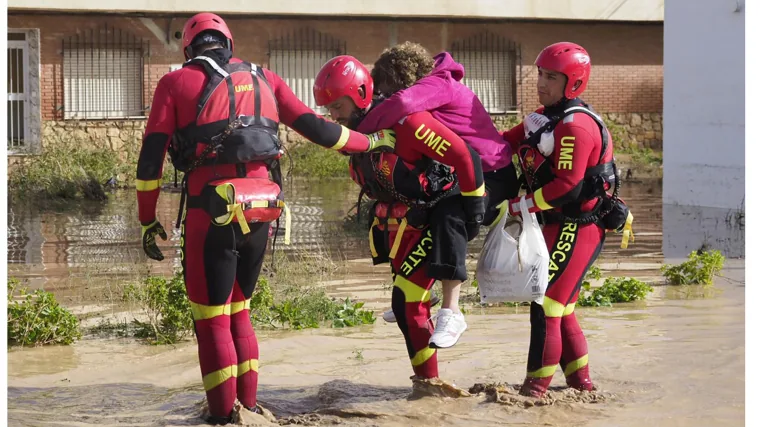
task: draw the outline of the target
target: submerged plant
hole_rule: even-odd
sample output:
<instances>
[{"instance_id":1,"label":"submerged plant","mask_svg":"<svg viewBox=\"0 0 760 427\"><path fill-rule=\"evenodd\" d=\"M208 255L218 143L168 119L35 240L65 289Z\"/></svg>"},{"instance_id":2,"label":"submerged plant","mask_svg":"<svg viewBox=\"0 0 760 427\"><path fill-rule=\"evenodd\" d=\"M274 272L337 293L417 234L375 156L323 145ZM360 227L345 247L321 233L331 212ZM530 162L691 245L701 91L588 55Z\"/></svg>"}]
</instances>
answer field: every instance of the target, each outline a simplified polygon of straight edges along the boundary
<instances>
[{"instance_id":1,"label":"submerged plant","mask_svg":"<svg viewBox=\"0 0 760 427\"><path fill-rule=\"evenodd\" d=\"M723 269L725 258L720 251L716 250L711 251L692 251L686 261L677 265L672 265L666 264L661 267L662 272L670 285L712 285L714 276Z\"/></svg>"},{"instance_id":2,"label":"submerged plant","mask_svg":"<svg viewBox=\"0 0 760 427\"><path fill-rule=\"evenodd\" d=\"M652 286L635 278L623 277L607 277L602 286L591 290L590 283L586 280L582 285L577 304L580 306L611 306L615 303L622 303L635 301L645 299L647 295L654 290Z\"/></svg>"},{"instance_id":3,"label":"submerged plant","mask_svg":"<svg viewBox=\"0 0 760 427\"><path fill-rule=\"evenodd\" d=\"M40 290L29 293L27 287L20 287L20 282L14 278L9 278L7 285L8 345L32 346L54 344L71 344L82 337L78 318L68 310L60 305L52 293Z\"/></svg>"}]
</instances>

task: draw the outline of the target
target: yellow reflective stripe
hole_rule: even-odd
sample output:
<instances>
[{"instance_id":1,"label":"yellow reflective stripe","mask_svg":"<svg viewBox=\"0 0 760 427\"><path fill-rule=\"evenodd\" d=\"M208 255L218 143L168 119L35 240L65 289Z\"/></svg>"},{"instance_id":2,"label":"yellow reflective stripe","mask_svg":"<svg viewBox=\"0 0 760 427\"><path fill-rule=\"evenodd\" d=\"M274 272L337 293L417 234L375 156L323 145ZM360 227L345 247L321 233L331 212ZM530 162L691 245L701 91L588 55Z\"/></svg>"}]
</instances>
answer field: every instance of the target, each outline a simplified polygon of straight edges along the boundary
<instances>
[{"instance_id":1,"label":"yellow reflective stripe","mask_svg":"<svg viewBox=\"0 0 760 427\"><path fill-rule=\"evenodd\" d=\"M199 304L192 302L190 302L192 314L194 320L199 320L210 319L218 316L225 315L230 315L231 307L229 304L221 305L214 305L212 306Z\"/></svg>"},{"instance_id":2,"label":"yellow reflective stripe","mask_svg":"<svg viewBox=\"0 0 760 427\"><path fill-rule=\"evenodd\" d=\"M542 188L540 188L535 192L533 194L533 199L537 207L542 210L549 210L554 208L546 202L543 195Z\"/></svg>"},{"instance_id":3,"label":"yellow reflective stripe","mask_svg":"<svg viewBox=\"0 0 760 427\"><path fill-rule=\"evenodd\" d=\"M379 255L378 254L375 247L373 236L373 230L375 226L379 225L379 221L377 217L375 217L369 231L369 243L372 257L376 257Z\"/></svg>"},{"instance_id":4,"label":"yellow reflective stripe","mask_svg":"<svg viewBox=\"0 0 760 427\"><path fill-rule=\"evenodd\" d=\"M564 375L567 376L571 375L588 364L588 355L585 355L580 358L576 360L569 363L566 367L564 371Z\"/></svg>"},{"instance_id":5,"label":"yellow reflective stripe","mask_svg":"<svg viewBox=\"0 0 760 427\"><path fill-rule=\"evenodd\" d=\"M462 196L473 196L480 197L484 195L485 193L485 184L480 184L482 185L475 190L468 192L461 192Z\"/></svg>"},{"instance_id":6,"label":"yellow reflective stripe","mask_svg":"<svg viewBox=\"0 0 760 427\"><path fill-rule=\"evenodd\" d=\"M203 377L203 381L204 389L208 391L222 384L229 379L237 376L238 365L232 365L208 374Z\"/></svg>"},{"instance_id":7,"label":"yellow reflective stripe","mask_svg":"<svg viewBox=\"0 0 760 427\"><path fill-rule=\"evenodd\" d=\"M623 235L621 243L621 248L625 250L628 246L629 238L631 243L635 241L635 240L632 228L633 216L631 212L629 211L625 224L623 228Z\"/></svg>"},{"instance_id":8,"label":"yellow reflective stripe","mask_svg":"<svg viewBox=\"0 0 760 427\"><path fill-rule=\"evenodd\" d=\"M396 233L396 237L392 246L389 256L390 259L395 259L398 249L400 245L403 234L407 225L407 219L403 218L400 224Z\"/></svg>"},{"instance_id":9,"label":"yellow reflective stripe","mask_svg":"<svg viewBox=\"0 0 760 427\"><path fill-rule=\"evenodd\" d=\"M535 371L526 373L529 378L544 378L553 376L556 371L558 365L554 364L556 365L545 366Z\"/></svg>"},{"instance_id":10,"label":"yellow reflective stripe","mask_svg":"<svg viewBox=\"0 0 760 427\"><path fill-rule=\"evenodd\" d=\"M259 363L257 359L249 359L237 365L237 376L240 377L249 371L258 372L259 367Z\"/></svg>"},{"instance_id":11,"label":"yellow reflective stripe","mask_svg":"<svg viewBox=\"0 0 760 427\"><path fill-rule=\"evenodd\" d=\"M240 312L244 310L249 310L250 308L251 299L247 299L244 301L232 302L230 305L230 315L233 315Z\"/></svg>"},{"instance_id":12,"label":"yellow reflective stripe","mask_svg":"<svg viewBox=\"0 0 760 427\"><path fill-rule=\"evenodd\" d=\"M350 130L344 126L341 125L341 134L339 139L336 144L331 147L330 148L334 150L339 150L343 148L347 143L349 139L350 135Z\"/></svg>"},{"instance_id":13,"label":"yellow reflective stripe","mask_svg":"<svg viewBox=\"0 0 760 427\"><path fill-rule=\"evenodd\" d=\"M571 303L566 306L563 312L562 316L568 316L574 312L574 309L576 305L576 303Z\"/></svg>"},{"instance_id":14,"label":"yellow reflective stripe","mask_svg":"<svg viewBox=\"0 0 760 427\"><path fill-rule=\"evenodd\" d=\"M428 360L434 355L436 351L434 348L427 347L422 350L418 351L415 355L411 360L412 366L418 366L424 364Z\"/></svg>"},{"instance_id":15,"label":"yellow reflective stripe","mask_svg":"<svg viewBox=\"0 0 760 427\"><path fill-rule=\"evenodd\" d=\"M284 243L289 246L291 242L291 216L289 207L285 202L281 203L285 213L285 230Z\"/></svg>"},{"instance_id":16,"label":"yellow reflective stripe","mask_svg":"<svg viewBox=\"0 0 760 427\"><path fill-rule=\"evenodd\" d=\"M505 200L499 204L495 207L499 212L496 218L489 224L484 224L489 227L493 227L499 223L503 217L508 211L508 206L509 201Z\"/></svg>"},{"instance_id":17,"label":"yellow reflective stripe","mask_svg":"<svg viewBox=\"0 0 760 427\"><path fill-rule=\"evenodd\" d=\"M561 317L565 310L565 306L562 304L550 298L545 296L544 301L542 305L546 317Z\"/></svg>"},{"instance_id":18,"label":"yellow reflective stripe","mask_svg":"<svg viewBox=\"0 0 760 427\"><path fill-rule=\"evenodd\" d=\"M160 180L141 180L137 179L135 184L137 191L151 191L159 188L160 184Z\"/></svg>"},{"instance_id":19,"label":"yellow reflective stripe","mask_svg":"<svg viewBox=\"0 0 760 427\"><path fill-rule=\"evenodd\" d=\"M427 302L430 298L430 292L397 274L394 280L394 285L401 289L405 296L405 302Z\"/></svg>"}]
</instances>

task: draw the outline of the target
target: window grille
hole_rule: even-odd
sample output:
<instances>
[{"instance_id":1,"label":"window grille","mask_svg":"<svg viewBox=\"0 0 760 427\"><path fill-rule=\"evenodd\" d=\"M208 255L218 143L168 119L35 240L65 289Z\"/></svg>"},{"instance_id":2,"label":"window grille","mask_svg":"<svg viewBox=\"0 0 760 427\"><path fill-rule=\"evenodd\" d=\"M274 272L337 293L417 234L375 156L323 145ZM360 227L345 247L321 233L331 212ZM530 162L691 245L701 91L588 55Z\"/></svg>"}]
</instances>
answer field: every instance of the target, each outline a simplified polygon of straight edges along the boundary
<instances>
[{"instance_id":1,"label":"window grille","mask_svg":"<svg viewBox=\"0 0 760 427\"><path fill-rule=\"evenodd\" d=\"M517 111L517 75L520 62L520 49L517 44L503 37L488 33L482 33L466 39L457 41L452 44L450 51L455 60L461 63L465 69L465 76L462 82L474 91L489 113L496 114L502 114Z\"/></svg>"},{"instance_id":2,"label":"window grille","mask_svg":"<svg viewBox=\"0 0 760 427\"><path fill-rule=\"evenodd\" d=\"M269 41L269 68L280 76L302 102L320 114L326 114L326 109L322 107L317 107L313 95L313 86L315 77L323 65L329 60L336 56L346 53L346 43L312 29L303 28L287 34L276 40Z\"/></svg>"},{"instance_id":3,"label":"window grille","mask_svg":"<svg viewBox=\"0 0 760 427\"><path fill-rule=\"evenodd\" d=\"M150 56L150 46L148 41L106 24L98 29L93 29L62 39L64 90L64 119L97 119L145 117L144 86L144 68Z\"/></svg>"}]
</instances>

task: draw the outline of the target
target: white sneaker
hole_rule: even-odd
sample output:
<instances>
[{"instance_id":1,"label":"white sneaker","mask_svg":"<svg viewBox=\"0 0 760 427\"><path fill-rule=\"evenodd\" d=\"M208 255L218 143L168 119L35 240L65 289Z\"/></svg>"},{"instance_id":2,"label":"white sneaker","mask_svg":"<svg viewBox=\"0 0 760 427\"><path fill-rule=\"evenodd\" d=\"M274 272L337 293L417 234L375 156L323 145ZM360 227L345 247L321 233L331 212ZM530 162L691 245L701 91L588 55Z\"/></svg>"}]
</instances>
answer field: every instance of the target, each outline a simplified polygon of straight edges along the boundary
<instances>
[{"instance_id":1,"label":"white sneaker","mask_svg":"<svg viewBox=\"0 0 760 427\"><path fill-rule=\"evenodd\" d=\"M390 323L394 323L397 321L394 313L392 309L385 311L382 315L382 317L384 321Z\"/></svg>"},{"instance_id":2,"label":"white sneaker","mask_svg":"<svg viewBox=\"0 0 760 427\"><path fill-rule=\"evenodd\" d=\"M429 341L430 348L447 348L455 345L467 327L464 317L462 313L454 313L451 309L441 308L436 315L436 324L434 332Z\"/></svg>"}]
</instances>

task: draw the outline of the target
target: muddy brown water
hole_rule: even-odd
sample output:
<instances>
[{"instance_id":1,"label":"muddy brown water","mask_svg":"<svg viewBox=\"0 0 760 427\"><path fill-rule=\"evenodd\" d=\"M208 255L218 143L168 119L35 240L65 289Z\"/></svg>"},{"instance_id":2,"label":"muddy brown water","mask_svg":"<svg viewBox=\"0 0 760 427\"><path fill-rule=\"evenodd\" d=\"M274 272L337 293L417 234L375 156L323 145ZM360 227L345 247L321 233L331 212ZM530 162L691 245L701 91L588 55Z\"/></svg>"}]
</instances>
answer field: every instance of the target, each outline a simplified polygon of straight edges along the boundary
<instances>
[{"instance_id":1,"label":"muddy brown water","mask_svg":"<svg viewBox=\"0 0 760 427\"><path fill-rule=\"evenodd\" d=\"M698 426L743 425L744 416L744 261L731 259L712 289L658 286L646 301L606 308L578 308L578 316L589 340L591 373L600 391L590 395L565 389L560 372L554 378L551 405L527 406L518 398L495 403L485 393L458 399L431 397L409 400L411 370L398 327L378 319L376 324L343 330L260 331L260 401L278 417L280 424L370 426L480 426L505 425L606 426ZM154 348L130 340L97 338L68 346L10 350L8 354L8 423L14 426L60 425L65 426L174 426L203 425L199 418L203 398L195 342ZM139 271L168 272L178 264L176 256L177 233L162 248L170 262L147 262L140 248L133 194L125 191L100 208L83 206L71 213L41 213L18 207L9 208L9 274L28 278L32 286L49 289L73 305L90 303L76 298L84 287ZM333 182L328 186L293 186L289 199L294 210L292 245L286 251L327 249L347 262L349 274L322 284L331 295L362 299L377 311L388 307L390 295L381 284L389 282L387 266L370 266L364 236L345 232L340 223L357 196L352 186ZM514 387L523 379L530 329L525 308L477 308L467 313L469 328L455 347L438 351L441 377L466 389L478 383L504 383ZM628 250L619 250L619 236L610 234L598 264L606 274L627 275L657 282L661 258L661 191L657 181L625 184L622 195L634 208L636 241ZM167 228L176 214L177 195L166 193L159 203L159 216ZM476 240L470 253L479 252Z\"/></svg>"}]
</instances>

